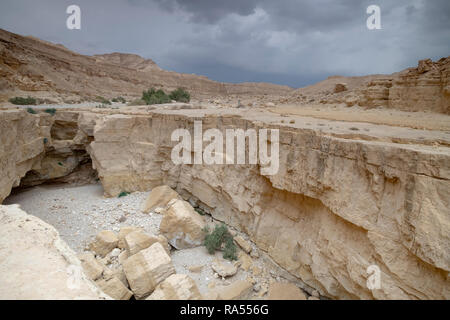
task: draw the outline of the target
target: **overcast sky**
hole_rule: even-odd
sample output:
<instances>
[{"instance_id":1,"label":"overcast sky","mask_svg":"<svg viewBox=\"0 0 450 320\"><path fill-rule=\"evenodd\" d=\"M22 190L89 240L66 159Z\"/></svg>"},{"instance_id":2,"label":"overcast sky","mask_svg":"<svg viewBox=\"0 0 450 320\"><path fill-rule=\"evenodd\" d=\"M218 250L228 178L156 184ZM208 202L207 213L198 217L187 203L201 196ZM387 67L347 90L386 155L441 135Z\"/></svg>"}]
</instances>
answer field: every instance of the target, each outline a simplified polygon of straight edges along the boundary
<instances>
[{"instance_id":1,"label":"overcast sky","mask_svg":"<svg viewBox=\"0 0 450 320\"><path fill-rule=\"evenodd\" d=\"M450 55L450 0L216 0L0 0L0 28L24 35L31 35L53 42L60 43L72 50L88 55L115 52L134 53L153 60L164 69L181 72L205 75L214 80L228 82L261 81L300 87L319 81L331 75L363 75L377 73L392 73L408 67L416 66L419 59L430 58L434 60ZM81 11L81 30L67 30L66 25L66 7L72 4L80 5ZM368 30L366 26L367 15L366 10L371 3L381 7L381 30Z\"/></svg>"}]
</instances>

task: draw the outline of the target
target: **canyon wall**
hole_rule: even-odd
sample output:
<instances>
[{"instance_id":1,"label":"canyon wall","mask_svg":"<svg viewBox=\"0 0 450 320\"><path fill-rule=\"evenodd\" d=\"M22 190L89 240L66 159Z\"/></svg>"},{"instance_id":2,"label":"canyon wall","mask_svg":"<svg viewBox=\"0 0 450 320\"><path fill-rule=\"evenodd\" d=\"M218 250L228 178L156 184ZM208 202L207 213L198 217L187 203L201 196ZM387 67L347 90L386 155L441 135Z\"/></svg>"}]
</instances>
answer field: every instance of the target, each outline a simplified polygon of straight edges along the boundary
<instances>
[{"instance_id":1,"label":"canyon wall","mask_svg":"<svg viewBox=\"0 0 450 320\"><path fill-rule=\"evenodd\" d=\"M450 153L448 148L417 144L413 141L394 142L372 136L328 134L322 131L300 126L280 125L268 120L267 113L207 110L151 110L147 107L121 109L120 113L112 114L107 110L75 111L57 111L54 120L71 118L76 127L70 134L52 125L50 129L40 125L45 122L37 115L29 115L22 111L0 112L3 118L15 114L15 122L0 121L2 127L9 123L18 127L27 124L32 130L37 150L21 158L18 152L2 169L2 177L6 175L10 180L2 180L2 200L29 170L39 172L41 159L48 158L39 130L68 139L73 149L85 147L102 183L106 196L116 196L123 191L145 191L162 184L167 184L175 189L185 198L201 207L215 218L246 232L252 240L281 266L309 286L317 289L325 296L342 299L356 298L369 299L450 299L450 239ZM276 128L280 130L280 170L273 176L262 175L260 165L174 165L171 160L171 151L176 142L171 141L172 130L184 128L193 131L193 120L203 120L203 130L214 128L221 130L237 128ZM381 271L381 289L367 289L367 267L377 265ZM2 128L2 141L14 145L13 137L8 140ZM12 156L2 152L2 164ZM20 150L29 148L27 143L22 143Z\"/></svg>"},{"instance_id":2,"label":"canyon wall","mask_svg":"<svg viewBox=\"0 0 450 320\"><path fill-rule=\"evenodd\" d=\"M450 299L448 272L450 268L449 244L450 218L449 211L450 173L448 149L437 150L432 148L328 136L313 130L280 127L280 171L274 176L263 176L258 166L235 165L223 166L186 165L176 166L170 161L170 153L175 143L170 141L171 132L178 128L192 129L194 119L202 119L204 129L249 128L267 127L267 124L232 115L224 116L197 114L191 116L155 113L151 115L139 114L127 114L105 116L98 120L93 130L95 139L88 148L107 195L116 196L122 191L147 190L157 185L168 184L192 202L196 202L216 218L245 231L259 247L268 252L273 259L288 271L324 294L336 298L391 299ZM382 287L378 290L368 290L366 284L367 274L366 270L369 265L377 265L381 269Z\"/></svg>"}]
</instances>

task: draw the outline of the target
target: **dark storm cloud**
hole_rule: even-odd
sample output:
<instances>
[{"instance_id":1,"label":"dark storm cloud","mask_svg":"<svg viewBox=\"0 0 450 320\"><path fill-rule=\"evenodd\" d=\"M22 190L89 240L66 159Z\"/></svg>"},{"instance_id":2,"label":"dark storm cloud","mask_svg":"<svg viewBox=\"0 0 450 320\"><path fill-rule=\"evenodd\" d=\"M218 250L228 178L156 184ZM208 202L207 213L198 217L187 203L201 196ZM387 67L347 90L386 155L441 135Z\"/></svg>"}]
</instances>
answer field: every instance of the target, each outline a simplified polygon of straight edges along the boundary
<instances>
[{"instance_id":1,"label":"dark storm cloud","mask_svg":"<svg viewBox=\"0 0 450 320\"><path fill-rule=\"evenodd\" d=\"M203 23L214 23L216 22L225 16L232 13L245 16L253 13L256 6L259 2L258 0L248 0L244 1L230 0L222 1L200 0L156 0L156 2L160 4L162 8L172 11L177 9L186 11L192 14L192 21Z\"/></svg>"},{"instance_id":2,"label":"dark storm cloud","mask_svg":"<svg viewBox=\"0 0 450 320\"><path fill-rule=\"evenodd\" d=\"M417 60L430 57L436 59L450 54L450 1L446 0L276 0L111 0L107 1L73 0L39 0L7 0L0 2L0 27L10 31L39 37L51 41L61 43L78 52L90 54L118 51L136 53L155 60L161 67L180 72L203 74L219 81L262 81L286 84L297 87L315 82L330 75L360 75L372 73L390 73L416 65ZM75 2L82 9L82 30L70 31L65 28L65 8ZM381 7L382 30L369 31L366 27L366 7L374 3Z\"/></svg>"}]
</instances>

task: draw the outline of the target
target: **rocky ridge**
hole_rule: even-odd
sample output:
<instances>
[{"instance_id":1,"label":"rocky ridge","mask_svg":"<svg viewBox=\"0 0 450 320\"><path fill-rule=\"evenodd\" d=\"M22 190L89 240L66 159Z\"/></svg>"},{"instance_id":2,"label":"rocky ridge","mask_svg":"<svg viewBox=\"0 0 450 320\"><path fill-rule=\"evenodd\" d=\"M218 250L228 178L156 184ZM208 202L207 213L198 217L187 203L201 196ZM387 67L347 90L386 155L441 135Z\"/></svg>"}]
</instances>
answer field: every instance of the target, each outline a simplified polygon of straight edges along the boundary
<instances>
[{"instance_id":1,"label":"rocky ridge","mask_svg":"<svg viewBox=\"0 0 450 320\"><path fill-rule=\"evenodd\" d=\"M420 60L416 68L412 68L390 75L376 75L357 77L343 77L335 76L311 86L299 89L292 93L288 98L279 100L279 102L304 104L343 104L349 107L357 105L368 108L375 108L380 107L408 111L427 111L439 113L450 114L450 56L434 62L430 59Z\"/></svg>"},{"instance_id":2,"label":"rocky ridge","mask_svg":"<svg viewBox=\"0 0 450 320\"><path fill-rule=\"evenodd\" d=\"M158 67L153 61L136 55L117 53L89 56L78 54L67 49L62 46L56 45L31 37L25 37L0 29L0 102L6 102L10 97L31 95L37 98L58 102L69 102L92 101L99 95L109 99L119 96L125 97L128 101L141 97L142 91L153 87L171 90L182 87L188 90L194 98L215 97L246 94L255 95L283 95L293 90L289 87L271 84L257 83L231 84L213 81L203 76L165 71Z\"/></svg>"}]
</instances>

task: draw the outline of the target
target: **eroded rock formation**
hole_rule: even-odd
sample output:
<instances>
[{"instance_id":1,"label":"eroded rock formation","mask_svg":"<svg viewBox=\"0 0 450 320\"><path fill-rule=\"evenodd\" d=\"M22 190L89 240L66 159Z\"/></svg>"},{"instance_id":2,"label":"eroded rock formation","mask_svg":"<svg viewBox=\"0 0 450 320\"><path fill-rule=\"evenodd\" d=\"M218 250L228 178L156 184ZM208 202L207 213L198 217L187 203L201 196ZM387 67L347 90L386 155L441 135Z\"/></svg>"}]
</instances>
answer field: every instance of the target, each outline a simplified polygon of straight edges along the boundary
<instances>
[{"instance_id":1,"label":"eroded rock formation","mask_svg":"<svg viewBox=\"0 0 450 320\"><path fill-rule=\"evenodd\" d=\"M385 136L379 136L375 133L355 134L331 134L299 125L280 125L273 116L260 111L214 110L150 110L146 107L123 108L119 113L111 114L106 110L79 111L77 128L83 132L88 152L107 196L115 196L124 191L147 190L165 184L177 191L185 200L195 203L215 218L245 231L254 242L280 265L307 285L332 298L395 299L449 299L450 243L450 193L450 153L448 147L433 147L409 139L388 141ZM222 131L228 128L280 128L280 169L276 175L264 176L257 165L174 165L171 161L171 149L177 143L170 140L172 131L179 128L193 129L193 120L203 120L203 129L216 128ZM2 126L15 123L17 127L28 123L37 151L26 153L3 153L2 178L3 199L29 169L39 166L39 159L46 158L40 127L39 115L28 115L21 111L0 112L3 118L15 115L15 122L1 121ZM377 265L381 271L381 289L371 290L367 288L367 267ZM4 137L2 129L2 137L10 146L4 145L5 150L12 150L16 140ZM65 111L58 111L56 119L64 116ZM28 151L28 144L23 142L21 148ZM414 129L398 128L408 133Z\"/></svg>"},{"instance_id":2,"label":"eroded rock formation","mask_svg":"<svg viewBox=\"0 0 450 320\"><path fill-rule=\"evenodd\" d=\"M309 104L314 103L319 104L345 104L350 107L356 105L369 108L382 107L406 111L427 111L439 113L450 114L450 56L434 62L430 59L419 61L417 68L410 68L398 73L387 75L376 75L357 77L331 77L323 81L305 88L297 89L286 101L292 103ZM341 90L341 82L348 82L348 90Z\"/></svg>"},{"instance_id":3,"label":"eroded rock formation","mask_svg":"<svg viewBox=\"0 0 450 320\"><path fill-rule=\"evenodd\" d=\"M0 205L0 261L0 299L25 299L42 300L49 299L53 300L66 299L111 299L100 290L95 285L84 273L79 260L75 254L61 238L55 228L39 219L22 211L17 205L5 206Z\"/></svg>"}]
</instances>

